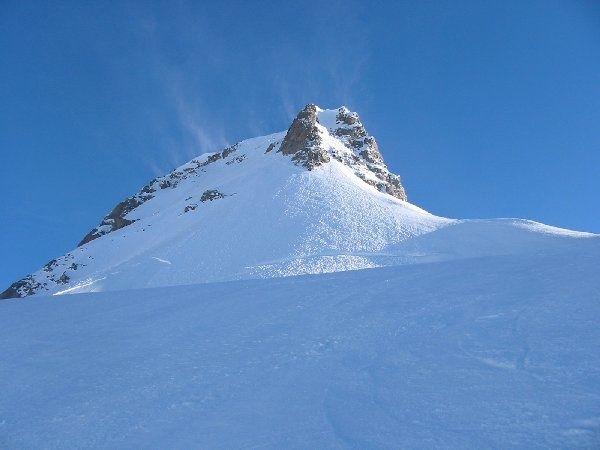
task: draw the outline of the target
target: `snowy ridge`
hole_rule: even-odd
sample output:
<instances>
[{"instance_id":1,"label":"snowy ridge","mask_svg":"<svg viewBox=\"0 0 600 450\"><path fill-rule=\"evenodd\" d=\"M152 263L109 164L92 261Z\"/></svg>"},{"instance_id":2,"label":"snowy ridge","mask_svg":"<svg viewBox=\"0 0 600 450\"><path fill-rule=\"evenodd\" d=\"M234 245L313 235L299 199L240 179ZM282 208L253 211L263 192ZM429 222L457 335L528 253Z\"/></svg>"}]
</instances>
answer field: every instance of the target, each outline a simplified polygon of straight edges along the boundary
<instances>
[{"instance_id":1,"label":"snowy ridge","mask_svg":"<svg viewBox=\"0 0 600 450\"><path fill-rule=\"evenodd\" d=\"M525 221L458 221L435 216L405 201L406 194L398 176L388 171L374 138L369 135L357 114L343 107L333 110L324 110L314 105L306 105L287 131L245 140L216 153L208 153L193 159L167 175L153 180L133 196L120 203L70 252L49 262L40 270L16 282L1 294L0 298L168 286L232 280L334 272L447 259L531 251L535 246L549 251L571 245L574 240L594 235L561 230Z\"/></svg>"}]
</instances>

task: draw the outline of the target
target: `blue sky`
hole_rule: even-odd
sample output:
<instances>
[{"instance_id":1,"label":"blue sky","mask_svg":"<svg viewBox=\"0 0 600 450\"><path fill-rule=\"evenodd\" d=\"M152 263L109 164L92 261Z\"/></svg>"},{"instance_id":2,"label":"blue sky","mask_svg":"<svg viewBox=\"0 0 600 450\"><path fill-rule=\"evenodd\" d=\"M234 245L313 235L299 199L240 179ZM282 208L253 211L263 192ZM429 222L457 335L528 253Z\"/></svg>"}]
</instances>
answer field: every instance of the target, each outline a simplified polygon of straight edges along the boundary
<instances>
[{"instance_id":1,"label":"blue sky","mask_svg":"<svg viewBox=\"0 0 600 450\"><path fill-rule=\"evenodd\" d=\"M0 152L3 170L0 233L0 285L4 286L72 248L115 205L154 177L199 154L245 138L285 129L299 108L310 101L329 108L344 104L359 112L369 131L376 136L389 167L403 177L410 201L436 214L460 218L523 217L573 229L600 232L600 2L589 1L239 2L31 2L4 0L0 6Z\"/></svg>"}]
</instances>

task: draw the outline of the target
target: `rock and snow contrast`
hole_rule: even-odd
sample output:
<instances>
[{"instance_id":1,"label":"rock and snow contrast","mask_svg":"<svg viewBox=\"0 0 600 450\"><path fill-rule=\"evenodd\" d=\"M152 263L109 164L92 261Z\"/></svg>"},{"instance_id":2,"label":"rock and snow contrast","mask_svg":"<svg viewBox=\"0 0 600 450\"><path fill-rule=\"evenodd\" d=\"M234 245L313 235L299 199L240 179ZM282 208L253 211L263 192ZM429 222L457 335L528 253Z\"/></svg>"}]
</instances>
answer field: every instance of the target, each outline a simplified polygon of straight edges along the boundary
<instances>
[{"instance_id":1,"label":"rock and snow contrast","mask_svg":"<svg viewBox=\"0 0 600 450\"><path fill-rule=\"evenodd\" d=\"M76 249L47 263L42 269L14 283L1 294L0 298L165 286L229 280L329 272L380 266L394 263L399 258L387 252L387 247L453 222L432 215L406 202L406 195L399 176L389 173L373 136L368 134L357 114L343 107L336 110L324 110L309 104L299 114L288 131L242 141L219 152L204 154L179 167L166 176L153 180L136 194L119 203L99 224L85 236Z\"/></svg>"},{"instance_id":2,"label":"rock and snow contrast","mask_svg":"<svg viewBox=\"0 0 600 450\"><path fill-rule=\"evenodd\" d=\"M458 220L435 216L409 203L399 177L388 170L373 136L369 135L357 114L343 108L328 111L308 104L285 132L243 141L217 153L205 154L152 182L114 208L73 250L5 289L0 307L0 448L116 447L299 448L592 448L600 446L600 306L600 236L561 229L522 219Z\"/></svg>"}]
</instances>

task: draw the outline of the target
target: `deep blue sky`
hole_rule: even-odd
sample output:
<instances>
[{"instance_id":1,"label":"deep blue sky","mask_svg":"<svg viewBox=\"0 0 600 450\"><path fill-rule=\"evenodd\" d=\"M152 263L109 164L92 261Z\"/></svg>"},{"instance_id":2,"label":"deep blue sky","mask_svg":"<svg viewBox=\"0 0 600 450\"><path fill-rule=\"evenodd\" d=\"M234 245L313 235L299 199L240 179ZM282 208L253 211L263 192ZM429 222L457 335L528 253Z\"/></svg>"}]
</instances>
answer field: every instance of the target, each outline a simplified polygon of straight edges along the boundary
<instances>
[{"instance_id":1,"label":"deep blue sky","mask_svg":"<svg viewBox=\"0 0 600 450\"><path fill-rule=\"evenodd\" d=\"M284 130L301 106L312 101L328 108L345 104L360 113L370 132L377 137L389 167L402 176L411 201L436 214L459 218L524 217L563 227L600 232L600 3L596 1L542 1L280 2L92 2L35 2L2 0L0 7L0 140L2 201L0 205L0 288L69 250L119 201L154 177L199 154L251 136Z\"/></svg>"}]
</instances>

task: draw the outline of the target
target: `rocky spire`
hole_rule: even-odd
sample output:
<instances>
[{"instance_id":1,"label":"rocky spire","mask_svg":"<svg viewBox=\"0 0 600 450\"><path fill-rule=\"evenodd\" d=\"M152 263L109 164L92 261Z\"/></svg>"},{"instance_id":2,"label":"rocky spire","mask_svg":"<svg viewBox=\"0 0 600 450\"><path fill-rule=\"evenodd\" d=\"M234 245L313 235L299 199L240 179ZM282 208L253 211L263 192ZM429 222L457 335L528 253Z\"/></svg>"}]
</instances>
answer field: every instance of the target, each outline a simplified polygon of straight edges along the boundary
<instances>
[{"instance_id":1,"label":"rocky spire","mask_svg":"<svg viewBox=\"0 0 600 450\"><path fill-rule=\"evenodd\" d=\"M399 176L390 172L389 171L384 161L375 138L368 134L357 113L349 111L346 107L340 107L336 116L336 128L332 131L334 135L348 147L352 149L354 154L360 158L359 163L363 163L378 180L377 181L365 176L361 171L354 172L364 181L382 191L402 200L407 201L406 193Z\"/></svg>"},{"instance_id":2,"label":"rocky spire","mask_svg":"<svg viewBox=\"0 0 600 450\"><path fill-rule=\"evenodd\" d=\"M330 161L330 156L322 144L322 139L316 125L318 122L317 114L318 110L317 106L313 104L308 104L299 113L292 123L282 143L279 151L285 155L293 155L292 159L296 164L301 165L310 170Z\"/></svg>"},{"instance_id":3,"label":"rocky spire","mask_svg":"<svg viewBox=\"0 0 600 450\"><path fill-rule=\"evenodd\" d=\"M293 155L292 160L297 164L310 170L329 162L333 158L352 168L357 176L380 191L406 201L407 197L399 176L389 172L374 137L368 134L357 113L351 111L344 106L336 110L322 110L313 104L308 104L299 113L292 123L280 147L279 151L285 155ZM339 152L324 143L322 134L325 130L319 129L319 125L345 146L347 151Z\"/></svg>"}]
</instances>

